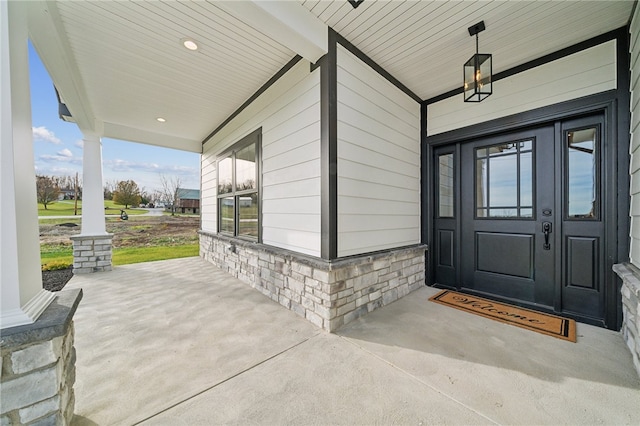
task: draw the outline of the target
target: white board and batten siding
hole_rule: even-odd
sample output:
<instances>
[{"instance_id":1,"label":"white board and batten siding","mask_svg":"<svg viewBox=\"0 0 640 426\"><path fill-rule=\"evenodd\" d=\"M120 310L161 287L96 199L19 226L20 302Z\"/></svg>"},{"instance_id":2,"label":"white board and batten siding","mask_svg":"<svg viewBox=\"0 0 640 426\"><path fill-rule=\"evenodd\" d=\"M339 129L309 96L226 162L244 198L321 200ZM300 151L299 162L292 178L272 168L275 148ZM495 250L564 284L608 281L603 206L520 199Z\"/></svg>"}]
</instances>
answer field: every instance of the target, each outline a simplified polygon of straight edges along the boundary
<instances>
[{"instance_id":1,"label":"white board and batten siding","mask_svg":"<svg viewBox=\"0 0 640 426\"><path fill-rule=\"evenodd\" d=\"M616 41L612 40L495 82L493 88L493 94L479 103L464 103L462 94L428 105L427 112L427 131L429 136L534 109L606 91L617 87L616 78ZM500 59L494 56L494 68Z\"/></svg>"},{"instance_id":2,"label":"white board and batten siding","mask_svg":"<svg viewBox=\"0 0 640 426\"><path fill-rule=\"evenodd\" d=\"M320 69L310 72L310 66L307 61L301 60L263 93L220 131L205 143L202 158L202 226L205 231L217 232L217 201L216 156L257 128L262 127L262 239L265 244L315 256L320 256L321 239L320 120Z\"/></svg>"},{"instance_id":3,"label":"white board and batten siding","mask_svg":"<svg viewBox=\"0 0 640 426\"><path fill-rule=\"evenodd\" d=\"M630 229L630 251L629 255L631 263L640 268L640 10L636 8L630 28L630 62L631 74L630 78L631 94L630 106L631 112L631 123L630 127L631 139L630 147L631 161L630 167L631 181L631 186L630 190L631 198L630 202L631 206L630 211L631 220Z\"/></svg>"},{"instance_id":4,"label":"white board and batten siding","mask_svg":"<svg viewBox=\"0 0 640 426\"><path fill-rule=\"evenodd\" d=\"M420 105L344 48L338 45L337 60L338 134L338 204L338 253L340 257L417 244L420 240Z\"/></svg>"}]
</instances>

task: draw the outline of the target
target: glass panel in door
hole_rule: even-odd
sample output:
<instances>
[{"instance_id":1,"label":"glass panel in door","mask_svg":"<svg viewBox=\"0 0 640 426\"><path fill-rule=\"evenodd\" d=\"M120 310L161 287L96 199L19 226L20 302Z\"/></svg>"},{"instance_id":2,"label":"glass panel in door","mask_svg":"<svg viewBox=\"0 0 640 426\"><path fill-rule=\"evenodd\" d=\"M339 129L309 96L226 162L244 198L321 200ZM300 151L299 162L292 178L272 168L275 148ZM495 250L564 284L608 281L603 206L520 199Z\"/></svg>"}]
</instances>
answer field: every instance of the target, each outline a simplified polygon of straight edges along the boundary
<instances>
[{"instance_id":1,"label":"glass panel in door","mask_svg":"<svg viewBox=\"0 0 640 426\"><path fill-rule=\"evenodd\" d=\"M480 148L476 149L475 175L476 203L476 214L477 218L492 217L515 218L531 218L533 214L532 184L533 180L532 155L533 140L526 140Z\"/></svg>"},{"instance_id":2,"label":"glass panel in door","mask_svg":"<svg viewBox=\"0 0 640 426\"><path fill-rule=\"evenodd\" d=\"M585 129L568 131L566 141L567 145L567 171L568 179L566 199L567 203L567 218L572 219L598 219L598 190L597 168L598 161L597 136L598 130L597 126Z\"/></svg>"}]
</instances>

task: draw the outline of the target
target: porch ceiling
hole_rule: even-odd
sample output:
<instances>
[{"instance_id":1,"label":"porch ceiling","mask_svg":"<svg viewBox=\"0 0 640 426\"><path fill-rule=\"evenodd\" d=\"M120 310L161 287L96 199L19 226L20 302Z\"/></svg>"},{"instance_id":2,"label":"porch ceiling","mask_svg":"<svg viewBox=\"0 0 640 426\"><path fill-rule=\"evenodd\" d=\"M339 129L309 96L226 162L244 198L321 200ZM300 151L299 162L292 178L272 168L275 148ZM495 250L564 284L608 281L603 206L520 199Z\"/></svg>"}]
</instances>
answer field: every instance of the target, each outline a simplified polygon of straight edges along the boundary
<instances>
[{"instance_id":1,"label":"porch ceiling","mask_svg":"<svg viewBox=\"0 0 640 426\"><path fill-rule=\"evenodd\" d=\"M370 57L424 100L460 87L462 79L462 66L475 52L475 38L468 35L467 28L484 19L486 30L479 35L479 52L493 54L493 73L497 73L626 25L629 21L633 5L631 1L388 1L365 1L355 10L346 2L304 0L303 5Z\"/></svg>"},{"instance_id":2,"label":"porch ceiling","mask_svg":"<svg viewBox=\"0 0 640 426\"><path fill-rule=\"evenodd\" d=\"M239 18L229 3L209 1L142 1L130 2L108 1L50 1L29 3L31 38L61 95L79 126L105 136L200 152L202 140L238 108L297 53L307 57L299 43L287 42L292 37L256 28L255 20ZM281 13L280 20L294 22L304 17L332 27L422 98L427 99L460 86L462 64L474 53L474 40L467 34L467 27L481 20L486 22L487 30L480 35L480 51L494 54L494 72L498 72L625 25L628 21L633 5L630 1L563 2L545 1L499 2L421 1L394 2L365 0L356 10L346 1L303 0L286 11L276 10L268 13ZM180 41L185 38L195 39L200 48L194 52L186 50ZM311 41L305 46L317 53L319 47ZM303 14L292 20L290 11ZM157 122L156 117L165 117L166 123Z\"/></svg>"}]
</instances>

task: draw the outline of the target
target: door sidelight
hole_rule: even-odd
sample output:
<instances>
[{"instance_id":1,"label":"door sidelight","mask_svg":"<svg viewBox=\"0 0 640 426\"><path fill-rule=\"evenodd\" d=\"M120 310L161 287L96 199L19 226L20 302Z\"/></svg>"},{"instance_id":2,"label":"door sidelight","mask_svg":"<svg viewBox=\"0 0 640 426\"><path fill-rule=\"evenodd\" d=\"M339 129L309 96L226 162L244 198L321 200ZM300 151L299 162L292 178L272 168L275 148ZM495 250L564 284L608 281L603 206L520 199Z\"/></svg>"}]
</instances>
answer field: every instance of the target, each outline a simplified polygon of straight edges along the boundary
<instances>
[{"instance_id":1,"label":"door sidelight","mask_svg":"<svg viewBox=\"0 0 640 426\"><path fill-rule=\"evenodd\" d=\"M545 250L550 250L551 246L549 242L549 236L552 231L552 223L550 222L543 222L542 225L542 231L544 235L545 241L543 248Z\"/></svg>"}]
</instances>

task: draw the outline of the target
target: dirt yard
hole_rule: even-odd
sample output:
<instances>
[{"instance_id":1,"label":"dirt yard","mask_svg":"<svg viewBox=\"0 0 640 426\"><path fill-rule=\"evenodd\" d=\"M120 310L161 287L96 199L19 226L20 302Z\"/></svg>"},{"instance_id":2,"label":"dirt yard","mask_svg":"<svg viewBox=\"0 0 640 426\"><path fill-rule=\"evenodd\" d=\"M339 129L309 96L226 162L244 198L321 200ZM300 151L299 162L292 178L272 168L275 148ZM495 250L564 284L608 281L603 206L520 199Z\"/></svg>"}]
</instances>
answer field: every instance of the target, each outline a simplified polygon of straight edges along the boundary
<instances>
[{"instance_id":1,"label":"dirt yard","mask_svg":"<svg viewBox=\"0 0 640 426\"><path fill-rule=\"evenodd\" d=\"M123 221L119 219L107 218L106 228L107 232L114 234L113 248L156 246L167 246L188 244L198 242L197 232L200 226L200 218L195 216L129 216L129 220ZM76 219L60 223L52 224L40 223L40 242L43 247L71 248L72 244L69 237L80 233L80 220ZM72 268L42 272L43 288L50 291L60 291L73 276Z\"/></svg>"},{"instance_id":2,"label":"dirt yard","mask_svg":"<svg viewBox=\"0 0 640 426\"><path fill-rule=\"evenodd\" d=\"M107 218L106 232L114 234L113 244L114 248L186 244L192 242L197 242L198 238L197 232L200 226L200 218L196 216L129 216L129 220L123 221L119 219ZM40 245L72 245L69 237L80 233L80 221L76 220L63 223L53 224L40 224ZM76 222L76 226L72 226L72 222Z\"/></svg>"}]
</instances>

